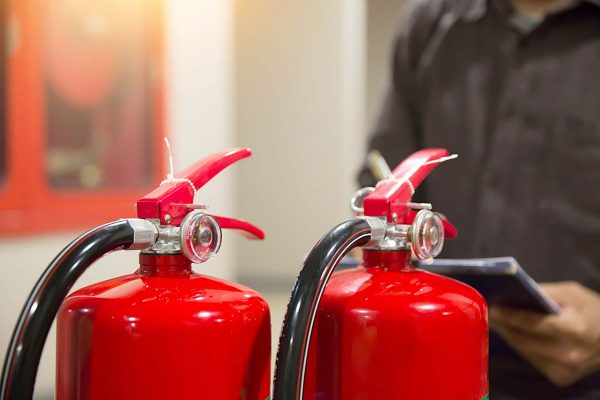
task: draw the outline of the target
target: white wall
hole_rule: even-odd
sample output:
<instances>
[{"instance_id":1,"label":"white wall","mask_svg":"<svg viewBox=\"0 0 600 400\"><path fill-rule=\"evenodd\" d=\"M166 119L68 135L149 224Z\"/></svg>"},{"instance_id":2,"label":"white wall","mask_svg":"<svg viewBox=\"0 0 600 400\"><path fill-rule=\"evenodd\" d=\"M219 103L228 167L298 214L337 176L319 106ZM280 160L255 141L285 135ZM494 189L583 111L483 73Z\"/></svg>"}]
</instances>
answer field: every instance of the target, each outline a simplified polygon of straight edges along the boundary
<instances>
[{"instance_id":1,"label":"white wall","mask_svg":"<svg viewBox=\"0 0 600 400\"><path fill-rule=\"evenodd\" d=\"M166 2L167 8L166 21L167 25L168 99L169 132L173 139L175 170L181 169L211 153L225 149L239 146L234 138L233 83L233 40L232 36L233 6L231 0L175 0ZM209 211L219 215L234 216L236 170L243 168L244 160L222 172L197 193L196 202L209 205ZM229 240L231 234L225 233L221 252L207 263L196 267L197 271L230 279L235 273L233 260L235 251L234 242Z\"/></svg>"},{"instance_id":2,"label":"white wall","mask_svg":"<svg viewBox=\"0 0 600 400\"><path fill-rule=\"evenodd\" d=\"M392 44L394 36L398 29L398 25L401 19L401 14L404 10L402 7L406 0L367 0L367 75L367 108L369 125L370 127L378 114L382 96L386 86L389 82L391 72L392 56Z\"/></svg>"},{"instance_id":3,"label":"white wall","mask_svg":"<svg viewBox=\"0 0 600 400\"><path fill-rule=\"evenodd\" d=\"M199 158L212 152L233 146L232 67L232 3L227 0L174 0L166 2L166 29L168 93L168 130L174 152L175 170L181 169ZM4 239L0 242L0 254L2 258L2 277L0 284L0 351L2 359L19 312L27 295L45 267L59 251L79 233L74 231L41 236ZM137 252L111 254L98 261L81 279L77 287L83 286L116 276L133 272L137 266ZM215 206L210 210L225 215L233 215L234 174L226 171L199 193L198 201ZM53 398L55 338L53 329L47 343L38 375L35 398ZM220 254L208 263L196 267L197 271L221 277L232 277L234 273L234 245L225 240Z\"/></svg>"},{"instance_id":4,"label":"white wall","mask_svg":"<svg viewBox=\"0 0 600 400\"><path fill-rule=\"evenodd\" d=\"M292 1L264 0L237 0L235 26L236 54L235 86L236 128L238 142L252 148L256 155L240 173L238 203L238 213L258 223L266 230L267 238L258 251L254 243L241 242L238 261L242 280L260 287L270 282L291 285L305 255L325 232L349 216L348 203L355 186L354 179L361 155L365 129L364 116L364 0L314 0Z\"/></svg>"}]
</instances>

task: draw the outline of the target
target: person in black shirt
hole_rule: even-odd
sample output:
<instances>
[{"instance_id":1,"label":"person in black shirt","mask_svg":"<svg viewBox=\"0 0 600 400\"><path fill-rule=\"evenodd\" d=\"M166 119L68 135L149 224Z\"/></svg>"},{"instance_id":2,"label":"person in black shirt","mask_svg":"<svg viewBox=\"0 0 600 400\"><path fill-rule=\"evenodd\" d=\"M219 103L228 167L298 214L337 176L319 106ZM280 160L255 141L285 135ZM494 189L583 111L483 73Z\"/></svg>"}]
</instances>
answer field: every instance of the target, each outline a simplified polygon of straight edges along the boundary
<instances>
[{"instance_id":1,"label":"person in black shirt","mask_svg":"<svg viewBox=\"0 0 600 400\"><path fill-rule=\"evenodd\" d=\"M500 352L493 337L490 364L490 399L600 399L600 0L413 0L395 43L392 77L379 119L368 146L379 151L394 166L415 150L426 147L443 147L460 155L460 160L445 164L430 176L420 194L441 209L459 227L459 238L446 244L445 257L469 257L514 256L562 307L560 315L546 316L514 310L490 309L490 326L511 346ZM375 183L365 164L358 179L364 187Z\"/></svg>"}]
</instances>

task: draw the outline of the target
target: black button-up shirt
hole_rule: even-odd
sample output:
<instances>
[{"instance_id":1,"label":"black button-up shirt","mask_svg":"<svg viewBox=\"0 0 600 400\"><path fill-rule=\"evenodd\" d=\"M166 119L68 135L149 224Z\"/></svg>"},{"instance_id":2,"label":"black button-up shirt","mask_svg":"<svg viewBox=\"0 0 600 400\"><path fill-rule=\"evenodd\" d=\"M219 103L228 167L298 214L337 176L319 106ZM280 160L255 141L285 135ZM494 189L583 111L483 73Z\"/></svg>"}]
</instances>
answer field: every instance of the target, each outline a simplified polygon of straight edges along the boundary
<instances>
[{"instance_id":1,"label":"black button-up shirt","mask_svg":"<svg viewBox=\"0 0 600 400\"><path fill-rule=\"evenodd\" d=\"M370 141L370 148L379 150L392 167L416 149L427 147L444 147L460 156L458 160L445 163L435 169L419 192L459 227L459 239L447 242L443 257L462 257L514 256L535 279L541 282L575 280L600 293L600 0L578 2L549 15L538 23L530 23L514 14L506 0L429 0L417 2L402 25L394 52L393 78L379 119ZM491 399L600 399L600 373L589 377L566 389L557 389L523 360L492 358L490 367ZM359 178L361 185L372 185L374 179L364 167Z\"/></svg>"}]
</instances>

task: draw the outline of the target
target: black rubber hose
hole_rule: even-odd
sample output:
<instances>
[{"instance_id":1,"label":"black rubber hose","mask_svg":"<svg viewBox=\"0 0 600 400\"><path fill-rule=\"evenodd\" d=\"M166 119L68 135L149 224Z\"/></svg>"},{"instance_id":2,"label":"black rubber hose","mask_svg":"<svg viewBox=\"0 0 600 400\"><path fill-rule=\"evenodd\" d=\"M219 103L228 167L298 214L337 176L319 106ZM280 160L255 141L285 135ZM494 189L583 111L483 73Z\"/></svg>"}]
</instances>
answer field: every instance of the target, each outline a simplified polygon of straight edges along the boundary
<instances>
[{"instance_id":1,"label":"black rubber hose","mask_svg":"<svg viewBox=\"0 0 600 400\"><path fill-rule=\"evenodd\" d=\"M280 338L275 370L273 393L273 400L302 400L306 363L310 342L310 338L318 306L326 285L334 269L344 255L353 248L367 243L371 237L371 226L363 219L356 218L340 224L323 237L316 245L306 259L293 289L286 313Z\"/></svg>"},{"instance_id":2,"label":"black rubber hose","mask_svg":"<svg viewBox=\"0 0 600 400\"><path fill-rule=\"evenodd\" d=\"M21 312L7 351L2 374L0 400L25 400L32 399L39 362L48 333L60 306L75 282L92 263L105 254L114 250L127 248L134 242L134 230L127 220L121 220L95 228L82 235L69 244L48 266L32 290Z\"/></svg>"}]
</instances>

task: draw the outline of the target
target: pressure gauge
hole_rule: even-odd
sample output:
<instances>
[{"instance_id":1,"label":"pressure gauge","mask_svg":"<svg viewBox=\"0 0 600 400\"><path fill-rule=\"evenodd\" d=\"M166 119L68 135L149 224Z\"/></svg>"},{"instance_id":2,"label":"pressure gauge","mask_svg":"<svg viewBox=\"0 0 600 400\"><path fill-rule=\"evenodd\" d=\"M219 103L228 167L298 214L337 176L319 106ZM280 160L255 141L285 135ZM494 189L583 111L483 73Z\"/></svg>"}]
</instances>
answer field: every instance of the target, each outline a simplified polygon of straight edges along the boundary
<instances>
[{"instance_id":1,"label":"pressure gauge","mask_svg":"<svg viewBox=\"0 0 600 400\"><path fill-rule=\"evenodd\" d=\"M439 255L443 247L444 241L444 229L441 217L437 214L425 209L418 212L414 220L411 231L411 241L414 252L419 259L425 260Z\"/></svg>"},{"instance_id":2,"label":"pressure gauge","mask_svg":"<svg viewBox=\"0 0 600 400\"><path fill-rule=\"evenodd\" d=\"M180 240L181 250L184 255L194 263L203 263L216 254L219 250L221 243L221 229L216 219L211 216L200 211L195 211L188 214L182 221L180 231Z\"/></svg>"}]
</instances>

